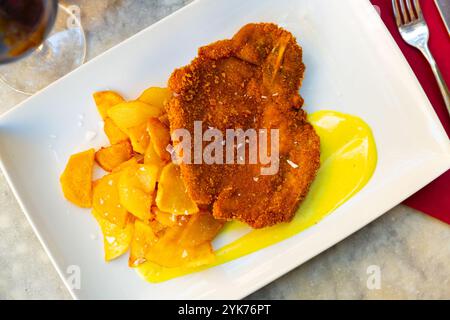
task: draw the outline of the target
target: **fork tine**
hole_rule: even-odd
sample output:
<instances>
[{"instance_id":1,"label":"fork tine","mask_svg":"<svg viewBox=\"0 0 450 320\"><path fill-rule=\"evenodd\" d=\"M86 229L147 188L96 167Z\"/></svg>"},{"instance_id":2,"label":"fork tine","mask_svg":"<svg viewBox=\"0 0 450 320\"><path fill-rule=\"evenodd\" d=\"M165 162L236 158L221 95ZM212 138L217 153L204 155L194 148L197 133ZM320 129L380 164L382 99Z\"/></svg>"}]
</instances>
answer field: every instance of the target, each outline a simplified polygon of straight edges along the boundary
<instances>
[{"instance_id":1,"label":"fork tine","mask_svg":"<svg viewBox=\"0 0 450 320\"><path fill-rule=\"evenodd\" d=\"M401 14L400 14L397 0L392 0L392 2L394 14L398 28L399 27L402 25Z\"/></svg>"},{"instance_id":2,"label":"fork tine","mask_svg":"<svg viewBox=\"0 0 450 320\"><path fill-rule=\"evenodd\" d=\"M403 20L404 23L406 24L410 22L410 21L407 11L405 7L404 0L399 0L400 4L400 9L402 14Z\"/></svg>"},{"instance_id":3,"label":"fork tine","mask_svg":"<svg viewBox=\"0 0 450 320\"><path fill-rule=\"evenodd\" d=\"M422 16L422 9L421 11L420 1L418 0L414 0L415 7L418 19L419 17L419 20Z\"/></svg>"},{"instance_id":4,"label":"fork tine","mask_svg":"<svg viewBox=\"0 0 450 320\"><path fill-rule=\"evenodd\" d=\"M407 7L409 12L409 16L412 22L413 21L415 20L419 17L416 17L413 6L412 0L406 0Z\"/></svg>"}]
</instances>

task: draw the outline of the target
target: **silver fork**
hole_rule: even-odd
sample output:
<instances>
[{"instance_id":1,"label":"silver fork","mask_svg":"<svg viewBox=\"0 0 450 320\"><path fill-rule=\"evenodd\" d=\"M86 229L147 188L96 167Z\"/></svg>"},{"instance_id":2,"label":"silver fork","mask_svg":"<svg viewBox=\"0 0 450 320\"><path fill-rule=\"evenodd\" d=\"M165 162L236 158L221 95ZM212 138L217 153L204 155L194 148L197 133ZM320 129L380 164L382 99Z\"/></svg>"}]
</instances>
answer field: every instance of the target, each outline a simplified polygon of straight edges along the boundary
<instances>
[{"instance_id":1,"label":"silver fork","mask_svg":"<svg viewBox=\"0 0 450 320\"><path fill-rule=\"evenodd\" d=\"M429 34L429 30L425 20L424 20L419 0L396 0L392 0L394 14L398 28L402 37L406 43L420 50L428 61L432 69L446 105L448 113L450 114L450 97L448 88L435 60L428 47Z\"/></svg>"}]
</instances>

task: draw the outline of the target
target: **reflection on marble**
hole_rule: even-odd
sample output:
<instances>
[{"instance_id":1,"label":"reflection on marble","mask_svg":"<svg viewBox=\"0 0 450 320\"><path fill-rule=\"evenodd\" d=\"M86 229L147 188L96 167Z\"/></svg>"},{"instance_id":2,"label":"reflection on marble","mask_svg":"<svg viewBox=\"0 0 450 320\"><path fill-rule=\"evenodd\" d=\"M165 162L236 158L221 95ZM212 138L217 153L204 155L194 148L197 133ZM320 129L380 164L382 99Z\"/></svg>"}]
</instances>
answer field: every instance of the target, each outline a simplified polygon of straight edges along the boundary
<instances>
[{"instance_id":1,"label":"reflection on marble","mask_svg":"<svg viewBox=\"0 0 450 320\"><path fill-rule=\"evenodd\" d=\"M398 206L376 221L322 254L250 296L254 299L319 299L331 298L344 299L375 299L404 298L408 299L437 298L450 298L450 227L436 220L403 206ZM0 299L70 299L70 295L55 271L8 187L4 178L0 173ZM80 5L88 43L88 60L92 58L186 4L191 0L66 0L61 3ZM0 113L9 109L26 98L0 84ZM381 285L380 290L368 290L366 283L368 278L367 269L370 265L380 267Z\"/></svg>"}]
</instances>

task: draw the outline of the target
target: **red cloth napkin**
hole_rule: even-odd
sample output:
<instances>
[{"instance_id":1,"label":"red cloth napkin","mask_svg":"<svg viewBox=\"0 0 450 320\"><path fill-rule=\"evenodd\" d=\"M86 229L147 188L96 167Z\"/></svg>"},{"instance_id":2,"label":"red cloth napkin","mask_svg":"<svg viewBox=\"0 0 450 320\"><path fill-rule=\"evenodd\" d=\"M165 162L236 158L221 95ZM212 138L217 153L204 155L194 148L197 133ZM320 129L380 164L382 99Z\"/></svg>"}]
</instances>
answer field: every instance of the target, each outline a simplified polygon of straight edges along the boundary
<instances>
[{"instance_id":1,"label":"red cloth napkin","mask_svg":"<svg viewBox=\"0 0 450 320\"><path fill-rule=\"evenodd\" d=\"M435 110L448 135L450 136L450 118L447 111L439 89L429 65L426 60L418 50L406 44L402 39L400 35L394 19L391 0L371 0L372 4L378 7L382 19L400 48L416 75ZM404 201L405 204L450 224L450 170L444 174L408 199ZM422 11L430 31L430 37L429 46L448 85L450 85L450 38L434 1L430 0L420 0Z\"/></svg>"}]
</instances>

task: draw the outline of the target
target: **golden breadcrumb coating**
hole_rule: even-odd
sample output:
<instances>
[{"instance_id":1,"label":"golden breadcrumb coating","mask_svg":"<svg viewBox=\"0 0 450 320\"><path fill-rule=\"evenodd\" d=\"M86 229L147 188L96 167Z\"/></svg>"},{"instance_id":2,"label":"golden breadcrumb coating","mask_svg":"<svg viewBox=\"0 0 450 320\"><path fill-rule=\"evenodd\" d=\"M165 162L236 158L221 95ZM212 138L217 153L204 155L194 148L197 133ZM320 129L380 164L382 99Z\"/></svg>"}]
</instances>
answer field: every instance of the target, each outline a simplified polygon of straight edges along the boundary
<instances>
[{"instance_id":1,"label":"golden breadcrumb coating","mask_svg":"<svg viewBox=\"0 0 450 320\"><path fill-rule=\"evenodd\" d=\"M174 95L167 107L171 131L180 128L188 129L193 137L194 121L203 121L203 130L212 127L219 129L225 134L225 129L279 129L280 142L279 147L280 160L278 173L274 175L260 175L261 164L223 164L181 164L181 172L189 193L199 206L211 207L216 218L229 220L236 219L244 222L255 228L260 228L291 220L315 176L320 164L320 141L312 126L306 121L306 113L301 109L303 101L298 92L302 82L305 68L302 59L302 51L292 34L272 23L246 24L232 39L219 41L199 49L198 57L185 67L175 70L169 81L169 86Z\"/></svg>"}]
</instances>

